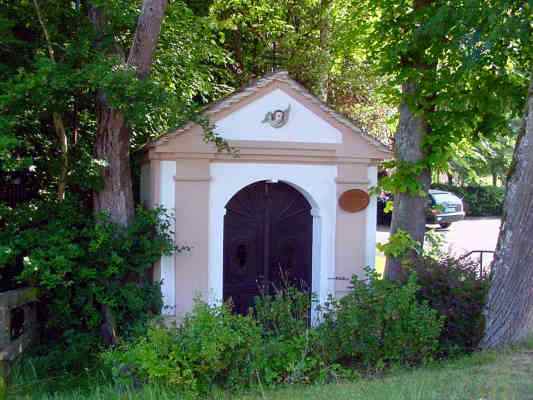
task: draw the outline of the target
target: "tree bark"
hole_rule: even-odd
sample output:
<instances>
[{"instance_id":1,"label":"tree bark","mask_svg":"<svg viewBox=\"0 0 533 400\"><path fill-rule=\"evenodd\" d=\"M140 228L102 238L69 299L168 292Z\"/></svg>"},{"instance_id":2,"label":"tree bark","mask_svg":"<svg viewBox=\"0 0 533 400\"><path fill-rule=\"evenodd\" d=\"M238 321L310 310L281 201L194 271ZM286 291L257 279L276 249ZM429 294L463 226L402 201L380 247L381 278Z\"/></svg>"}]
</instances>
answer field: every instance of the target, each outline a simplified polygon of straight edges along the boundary
<instances>
[{"instance_id":1,"label":"tree bark","mask_svg":"<svg viewBox=\"0 0 533 400\"><path fill-rule=\"evenodd\" d=\"M521 341L533 333L533 160L533 70L532 74L522 126L515 148L511 170L506 185L506 195L504 205L504 213L494 261L492 265L493 276L486 309L486 328L484 338L481 343L482 347L489 348Z\"/></svg>"},{"instance_id":2,"label":"tree bark","mask_svg":"<svg viewBox=\"0 0 533 400\"><path fill-rule=\"evenodd\" d=\"M425 118L420 113L416 114L410 108L406 100L400 106L400 119L398 128L395 134L395 157L397 161L416 163L424 159L425 155L422 149L422 145L429 128ZM423 244L425 232L425 206L427 200L425 196L413 195L409 193L396 193L395 198L390 232L392 236L400 229L410 234L411 238ZM402 280L405 276L400 259L388 257L385 269L385 278L392 280ZM426 169L419 174L416 179L420 186L426 193L429 188L431 179L430 171ZM402 90L405 99L415 94L417 90L417 84L410 82L403 85Z\"/></svg>"},{"instance_id":3,"label":"tree bark","mask_svg":"<svg viewBox=\"0 0 533 400\"><path fill-rule=\"evenodd\" d=\"M112 221L124 225L129 223L134 214L134 205L130 161L130 130L122 113L110 106L104 93L99 93L97 97L97 131L95 147L95 156L104 162L103 173L103 188L94 194L94 204L95 212L105 211L109 214ZM126 64L135 68L138 79L145 79L149 74L161 27L164 14L167 4L167 0L144 0L140 16L138 20L133 42ZM91 11L91 19L96 30L102 34L106 26L105 19L102 11L94 7ZM121 55L120 49L115 49L113 56Z\"/></svg>"},{"instance_id":4,"label":"tree bark","mask_svg":"<svg viewBox=\"0 0 533 400\"><path fill-rule=\"evenodd\" d=\"M447 184L451 186L452 186L454 182L453 181L453 175L451 173L447 173Z\"/></svg>"}]
</instances>

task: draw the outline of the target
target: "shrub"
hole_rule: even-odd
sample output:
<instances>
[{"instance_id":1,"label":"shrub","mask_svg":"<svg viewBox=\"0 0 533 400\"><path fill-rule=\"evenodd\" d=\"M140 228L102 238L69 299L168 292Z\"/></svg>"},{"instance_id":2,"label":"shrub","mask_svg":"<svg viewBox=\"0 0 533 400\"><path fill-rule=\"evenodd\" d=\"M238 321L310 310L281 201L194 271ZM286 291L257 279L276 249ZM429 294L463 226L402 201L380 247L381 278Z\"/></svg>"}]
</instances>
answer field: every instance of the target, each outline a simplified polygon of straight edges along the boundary
<instances>
[{"instance_id":1,"label":"shrub","mask_svg":"<svg viewBox=\"0 0 533 400\"><path fill-rule=\"evenodd\" d=\"M349 294L339 300L332 299L324 314L325 322L319 327L324 349L324 353L328 355L331 362L339 362L345 365L361 365L367 368L379 368L391 364L413 365L431 359L438 349L438 339L441 332L443 321L436 311L430 308L427 303L418 301L416 295L419 288L416 283L416 276L412 275L403 286L387 280L380 280L375 273L367 271L368 281L363 281L354 276L352 282L353 288Z\"/></svg>"},{"instance_id":2,"label":"shrub","mask_svg":"<svg viewBox=\"0 0 533 400\"><path fill-rule=\"evenodd\" d=\"M313 298L309 292L300 290L287 282L283 282L281 288L276 288L272 294L263 294L255 299L254 315L262 329L263 342L261 348L262 357L256 360L258 374L263 384L288 383L307 383L319 379L324 369L319 355L315 350L316 337L317 333L311 327L310 321Z\"/></svg>"},{"instance_id":3,"label":"shrub","mask_svg":"<svg viewBox=\"0 0 533 400\"><path fill-rule=\"evenodd\" d=\"M212 307L198 301L193 310L177 328L167 328L160 325L152 326L146 335L140 337L104 354L103 358L106 365L111 368L117 381L130 385L148 383L169 386L185 395L209 395L217 388L240 389L254 385L266 386L281 383L305 383L329 381L338 377L357 376L356 370L367 368L381 368L394 363L410 365L431 359L438 349L438 340L442 325L442 318L424 302L417 301L417 287L414 273L404 286L377 279L377 275L369 273L369 282L354 279L352 292L340 300L332 300L328 307L320 310L324 322L316 328L309 324L312 301L310 294L287 285L271 294L264 294L255 300L255 309L247 316L232 314L230 305Z\"/></svg>"},{"instance_id":4,"label":"shrub","mask_svg":"<svg viewBox=\"0 0 533 400\"><path fill-rule=\"evenodd\" d=\"M484 329L484 320L483 311L489 286L489 279L485 277L479 277L479 265L466 259L461 260L448 257L437 259L426 257L420 257L415 260L413 267L419 287L417 297L422 301L427 301L430 306L444 316L445 320L442 332L440 336L440 350L442 354L449 354L453 352L474 351L482 337Z\"/></svg>"},{"instance_id":5,"label":"shrub","mask_svg":"<svg viewBox=\"0 0 533 400\"><path fill-rule=\"evenodd\" d=\"M0 264L8 264L17 256L24 257L24 267L18 278L21 282L41 289L41 303L46 321L47 337L61 338L68 331L72 341L72 332L98 334L102 319L102 305L108 305L114 313L121 334L126 334L134 322L159 312L162 305L159 284L141 278L162 254L171 250L173 246L168 226L162 210L138 210L135 218L127 228L113 223L104 215L95 216L81 209L79 202L67 200L61 203L51 202L35 202L0 215L5 224L5 228L0 235Z\"/></svg>"},{"instance_id":6,"label":"shrub","mask_svg":"<svg viewBox=\"0 0 533 400\"><path fill-rule=\"evenodd\" d=\"M100 338L91 332L81 332L72 330L64 331L61 340L54 342L52 346L48 343L33 345L24 355L24 359L20 368L25 369L31 365L31 371L23 371L32 373L32 381L37 379L48 380L54 376L86 374L90 370L100 370L101 364L99 357L99 351L101 347Z\"/></svg>"},{"instance_id":7,"label":"shrub","mask_svg":"<svg viewBox=\"0 0 533 400\"><path fill-rule=\"evenodd\" d=\"M116 378L120 379L125 376L129 380L133 379L172 386L182 393L197 394L207 393L217 386L228 388L247 386L256 381L255 361L259 354L261 338L261 330L253 318L234 314L230 310L228 306L213 307L197 302L192 313L186 316L183 322L177 329L154 326L149 329L147 335L136 340L132 343L126 343L118 349L104 354L104 360L113 370Z\"/></svg>"},{"instance_id":8,"label":"shrub","mask_svg":"<svg viewBox=\"0 0 533 400\"><path fill-rule=\"evenodd\" d=\"M465 212L470 216L501 216L503 211L503 205L505 194L505 190L503 187L487 186L453 186L441 184L433 185L432 187L452 192L462 198L465 208Z\"/></svg>"},{"instance_id":9,"label":"shrub","mask_svg":"<svg viewBox=\"0 0 533 400\"><path fill-rule=\"evenodd\" d=\"M254 314L256 319L261 326L265 335L283 337L291 337L300 334L308 328L310 324L310 316L312 305L312 295L306 291L302 291L284 281L281 288L275 288L273 294L263 294L255 298Z\"/></svg>"}]
</instances>

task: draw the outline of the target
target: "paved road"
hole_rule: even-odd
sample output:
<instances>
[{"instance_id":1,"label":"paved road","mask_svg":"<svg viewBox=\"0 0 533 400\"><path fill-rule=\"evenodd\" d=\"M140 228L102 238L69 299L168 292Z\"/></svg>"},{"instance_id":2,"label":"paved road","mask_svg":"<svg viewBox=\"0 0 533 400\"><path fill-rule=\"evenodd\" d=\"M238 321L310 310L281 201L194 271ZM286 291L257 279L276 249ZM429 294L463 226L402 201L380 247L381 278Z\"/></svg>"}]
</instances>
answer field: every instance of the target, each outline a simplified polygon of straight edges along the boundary
<instances>
[{"instance_id":1,"label":"paved road","mask_svg":"<svg viewBox=\"0 0 533 400\"><path fill-rule=\"evenodd\" d=\"M446 246L453 255L460 255L473 250L495 250L499 232L500 224L500 218L468 218L464 220L454 223L447 230L432 226L427 228L434 229L443 235L446 241ZM378 227L377 242L385 242L389 237L388 227L382 227Z\"/></svg>"}]
</instances>

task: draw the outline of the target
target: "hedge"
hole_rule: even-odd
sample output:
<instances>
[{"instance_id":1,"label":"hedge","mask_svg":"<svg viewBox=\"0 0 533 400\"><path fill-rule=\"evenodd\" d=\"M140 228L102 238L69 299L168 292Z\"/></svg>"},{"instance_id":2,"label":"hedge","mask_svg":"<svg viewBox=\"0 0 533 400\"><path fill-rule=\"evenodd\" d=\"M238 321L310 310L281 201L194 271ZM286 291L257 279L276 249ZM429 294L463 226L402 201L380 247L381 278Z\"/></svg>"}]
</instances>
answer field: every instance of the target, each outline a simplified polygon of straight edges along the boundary
<instances>
[{"instance_id":1,"label":"hedge","mask_svg":"<svg viewBox=\"0 0 533 400\"><path fill-rule=\"evenodd\" d=\"M503 205L505 190L503 187L487 186L455 186L443 184L433 184L432 188L451 192L462 198L467 216L501 216L503 211Z\"/></svg>"}]
</instances>

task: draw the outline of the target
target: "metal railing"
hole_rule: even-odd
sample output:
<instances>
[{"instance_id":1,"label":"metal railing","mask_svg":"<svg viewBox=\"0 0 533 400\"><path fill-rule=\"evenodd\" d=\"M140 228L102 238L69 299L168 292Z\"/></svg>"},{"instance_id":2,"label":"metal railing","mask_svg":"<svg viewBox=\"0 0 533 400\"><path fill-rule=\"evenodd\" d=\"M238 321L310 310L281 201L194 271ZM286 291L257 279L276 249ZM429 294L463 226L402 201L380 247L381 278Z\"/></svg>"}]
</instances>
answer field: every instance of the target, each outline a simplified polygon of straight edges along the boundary
<instances>
[{"instance_id":1,"label":"metal railing","mask_svg":"<svg viewBox=\"0 0 533 400\"><path fill-rule=\"evenodd\" d=\"M496 251L490 250L474 250L467 253L460 257L462 259L473 259L477 258L479 265L479 269L480 267L479 273L480 277L485 277L490 274L491 270L491 266L495 252ZM490 253L491 257L488 256Z\"/></svg>"}]
</instances>

